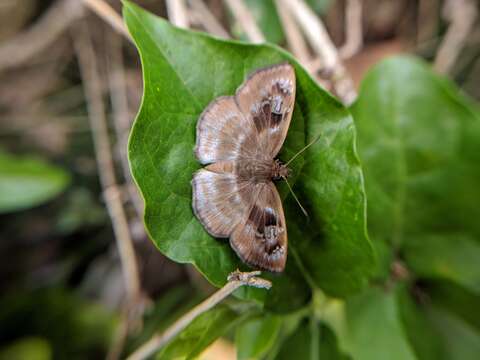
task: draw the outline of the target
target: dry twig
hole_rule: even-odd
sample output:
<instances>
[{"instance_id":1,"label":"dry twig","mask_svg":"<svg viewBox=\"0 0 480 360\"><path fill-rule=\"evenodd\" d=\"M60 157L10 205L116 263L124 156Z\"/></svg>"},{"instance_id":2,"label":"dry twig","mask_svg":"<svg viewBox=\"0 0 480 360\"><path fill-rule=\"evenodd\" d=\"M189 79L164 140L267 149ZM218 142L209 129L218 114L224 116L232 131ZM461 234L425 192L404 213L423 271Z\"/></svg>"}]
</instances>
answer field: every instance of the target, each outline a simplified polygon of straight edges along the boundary
<instances>
[{"instance_id":1,"label":"dry twig","mask_svg":"<svg viewBox=\"0 0 480 360\"><path fill-rule=\"evenodd\" d=\"M112 26L113 29L124 36L131 41L132 41L131 37L120 15L107 3L103 0L83 0L83 4L105 21Z\"/></svg>"},{"instance_id":2,"label":"dry twig","mask_svg":"<svg viewBox=\"0 0 480 360\"><path fill-rule=\"evenodd\" d=\"M262 32L257 25L253 16L248 8L244 3L243 0L225 0L233 15L249 39L254 43L261 43L266 41Z\"/></svg>"},{"instance_id":3,"label":"dry twig","mask_svg":"<svg viewBox=\"0 0 480 360\"><path fill-rule=\"evenodd\" d=\"M225 30L221 24L215 17L210 10L205 4L202 0L190 0L191 8L190 15L193 19L204 27L206 31L217 36L224 38L230 38L229 33Z\"/></svg>"},{"instance_id":4,"label":"dry twig","mask_svg":"<svg viewBox=\"0 0 480 360\"><path fill-rule=\"evenodd\" d=\"M203 313L211 309L241 286L249 286L269 289L271 285L270 281L257 277L261 273L257 271L247 273L243 273L238 270L229 275L227 284L208 298L181 317L167 329L164 333L155 335L148 341L127 358L127 360L141 360L147 358L162 347L177 335L185 328L196 318Z\"/></svg>"},{"instance_id":5,"label":"dry twig","mask_svg":"<svg viewBox=\"0 0 480 360\"><path fill-rule=\"evenodd\" d=\"M37 22L28 29L18 35L11 40L5 43L0 46L0 71L13 67L21 65L46 48L58 38L69 26L83 15L82 7L77 0L58 0L53 4Z\"/></svg>"},{"instance_id":6,"label":"dry twig","mask_svg":"<svg viewBox=\"0 0 480 360\"><path fill-rule=\"evenodd\" d=\"M346 5L345 24L345 28L346 40L343 46L339 50L339 54L342 59L347 59L351 57L357 53L361 48L363 44L363 37L362 14L362 4L360 0L347 0Z\"/></svg>"},{"instance_id":7,"label":"dry twig","mask_svg":"<svg viewBox=\"0 0 480 360\"><path fill-rule=\"evenodd\" d=\"M416 29L417 27L416 42L418 47L422 46L427 43L433 40L437 35L438 30L439 26L439 18L436 14L440 6L440 0L419 0L417 10Z\"/></svg>"},{"instance_id":8,"label":"dry twig","mask_svg":"<svg viewBox=\"0 0 480 360\"><path fill-rule=\"evenodd\" d=\"M110 31L104 45L107 47L106 57L107 65L107 73L110 91L110 95L112 107L114 127L116 133L117 141L116 146L120 160L130 199L134 207L139 219L143 219L143 202L138 193L134 185L128 161L127 149L128 147L128 138L131 126L131 115L128 107L127 88L122 52L122 42L120 36Z\"/></svg>"},{"instance_id":9,"label":"dry twig","mask_svg":"<svg viewBox=\"0 0 480 360\"><path fill-rule=\"evenodd\" d=\"M186 5L184 0L166 0L167 9L168 17L171 23L178 27L185 28L189 28L189 20Z\"/></svg>"},{"instance_id":10,"label":"dry twig","mask_svg":"<svg viewBox=\"0 0 480 360\"><path fill-rule=\"evenodd\" d=\"M451 24L440 46L434 61L434 68L439 72L445 74L449 72L455 63L456 60L465 43L477 16L477 6L474 0L447 0L443 8L444 17L450 20Z\"/></svg>"},{"instance_id":11,"label":"dry twig","mask_svg":"<svg viewBox=\"0 0 480 360\"><path fill-rule=\"evenodd\" d=\"M81 75L87 100L87 105L94 143L99 175L104 194L106 204L112 223L120 256L124 278L127 297L127 304L134 304L141 299L139 274L137 262L124 209L122 204L121 195L116 182L114 166L107 126L104 104L102 98L102 87L97 68L96 59L87 26L83 25L74 31L74 46L79 62Z\"/></svg>"},{"instance_id":12,"label":"dry twig","mask_svg":"<svg viewBox=\"0 0 480 360\"><path fill-rule=\"evenodd\" d=\"M275 0L276 9L283 27L287 41L288 45L292 52L299 61L306 66L307 66L310 61L311 56L308 47L300 30L297 23L295 22L290 13L283 5L281 0Z\"/></svg>"},{"instance_id":13,"label":"dry twig","mask_svg":"<svg viewBox=\"0 0 480 360\"><path fill-rule=\"evenodd\" d=\"M328 74L333 84L335 92L341 99L347 105L353 102L357 95L352 81L340 60L337 50L329 36L321 20L308 6L303 0L281 0L281 2L286 9L290 11L303 30L313 49L317 53L323 74Z\"/></svg>"}]
</instances>

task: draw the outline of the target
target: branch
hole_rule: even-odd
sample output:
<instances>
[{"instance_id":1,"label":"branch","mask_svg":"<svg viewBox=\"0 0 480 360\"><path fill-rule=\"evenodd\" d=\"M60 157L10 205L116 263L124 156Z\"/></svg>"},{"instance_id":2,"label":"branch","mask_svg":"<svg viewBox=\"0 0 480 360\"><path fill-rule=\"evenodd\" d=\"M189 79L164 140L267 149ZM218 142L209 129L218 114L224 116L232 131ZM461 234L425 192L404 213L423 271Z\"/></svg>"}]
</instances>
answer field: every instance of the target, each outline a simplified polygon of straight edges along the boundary
<instances>
[{"instance_id":1,"label":"branch","mask_svg":"<svg viewBox=\"0 0 480 360\"><path fill-rule=\"evenodd\" d=\"M107 48L106 54L107 72L112 108L114 127L116 134L117 142L116 146L122 167L124 178L127 183L127 190L132 203L139 219L143 219L143 202L138 193L134 185L128 161L127 148L128 150L128 140L131 123L131 118L128 105L127 91L127 86L125 76L125 72L122 54L122 42L120 37L113 32L108 32L105 44Z\"/></svg>"},{"instance_id":2,"label":"branch","mask_svg":"<svg viewBox=\"0 0 480 360\"><path fill-rule=\"evenodd\" d=\"M191 16L200 24L210 33L223 38L230 38L229 34L211 12L209 8L205 4L202 0L190 0L191 9Z\"/></svg>"},{"instance_id":3,"label":"branch","mask_svg":"<svg viewBox=\"0 0 480 360\"><path fill-rule=\"evenodd\" d=\"M477 10L475 2L471 0L450 0L445 3L443 11L444 17L450 20L451 24L440 46L434 61L434 69L440 73L446 74L450 71L463 47L471 30L477 16Z\"/></svg>"},{"instance_id":4,"label":"branch","mask_svg":"<svg viewBox=\"0 0 480 360\"><path fill-rule=\"evenodd\" d=\"M166 0L167 9L168 17L171 23L178 27L185 28L189 28L189 21L186 6L184 0Z\"/></svg>"},{"instance_id":5,"label":"branch","mask_svg":"<svg viewBox=\"0 0 480 360\"><path fill-rule=\"evenodd\" d=\"M283 4L291 13L303 30L313 49L318 55L324 73L328 74L333 84L336 93L347 106L352 103L357 95L353 82L349 76L340 60L337 50L329 36L322 22L303 0L280 0Z\"/></svg>"},{"instance_id":6,"label":"branch","mask_svg":"<svg viewBox=\"0 0 480 360\"><path fill-rule=\"evenodd\" d=\"M257 25L253 16L248 8L244 3L243 0L225 0L233 15L249 39L254 43L261 43L266 41L262 32Z\"/></svg>"},{"instance_id":7,"label":"branch","mask_svg":"<svg viewBox=\"0 0 480 360\"><path fill-rule=\"evenodd\" d=\"M417 47L424 46L424 44L430 42L435 39L439 35L437 35L439 27L439 17L435 15L439 13L439 9L441 0L419 0L418 3L416 19L416 26L417 30L416 39L416 43Z\"/></svg>"},{"instance_id":8,"label":"branch","mask_svg":"<svg viewBox=\"0 0 480 360\"><path fill-rule=\"evenodd\" d=\"M339 54L342 59L346 59L351 57L357 53L361 48L363 44L363 37L362 14L362 4L360 0L347 0L346 4L345 25L346 40L343 46L339 50Z\"/></svg>"},{"instance_id":9,"label":"branch","mask_svg":"<svg viewBox=\"0 0 480 360\"><path fill-rule=\"evenodd\" d=\"M110 25L116 31L127 38L128 40L133 41L120 15L107 3L103 0L83 0L84 5L87 7Z\"/></svg>"},{"instance_id":10,"label":"branch","mask_svg":"<svg viewBox=\"0 0 480 360\"><path fill-rule=\"evenodd\" d=\"M306 66L309 62L311 57L310 52L301 32L291 15L289 11L284 7L281 0L275 0L275 5L286 36L287 43L292 52L296 58L298 58L301 63Z\"/></svg>"},{"instance_id":11,"label":"branch","mask_svg":"<svg viewBox=\"0 0 480 360\"><path fill-rule=\"evenodd\" d=\"M51 44L75 21L83 16L82 8L77 0L58 0L53 4L37 22L28 29L22 32L12 39L0 46L0 71L13 67L21 65L46 48Z\"/></svg>"},{"instance_id":12,"label":"branch","mask_svg":"<svg viewBox=\"0 0 480 360\"><path fill-rule=\"evenodd\" d=\"M129 360L141 360L147 358L157 351L176 336L192 322L196 318L203 313L211 309L237 289L244 285L249 286L268 289L271 287L271 282L255 276L261 275L259 271L244 273L237 270L228 276L228 282L220 289L215 293L181 317L167 329L164 333L155 335L126 359Z\"/></svg>"},{"instance_id":13,"label":"branch","mask_svg":"<svg viewBox=\"0 0 480 360\"><path fill-rule=\"evenodd\" d=\"M98 72L95 55L87 25L83 24L74 31L74 46L79 62L80 72L86 96L90 123L93 137L100 180L104 193L107 209L111 219L122 266L128 304L133 304L140 299L140 284L138 267L125 212L123 206L120 192L116 183L114 166L107 126L104 104L102 100L102 87Z\"/></svg>"}]
</instances>

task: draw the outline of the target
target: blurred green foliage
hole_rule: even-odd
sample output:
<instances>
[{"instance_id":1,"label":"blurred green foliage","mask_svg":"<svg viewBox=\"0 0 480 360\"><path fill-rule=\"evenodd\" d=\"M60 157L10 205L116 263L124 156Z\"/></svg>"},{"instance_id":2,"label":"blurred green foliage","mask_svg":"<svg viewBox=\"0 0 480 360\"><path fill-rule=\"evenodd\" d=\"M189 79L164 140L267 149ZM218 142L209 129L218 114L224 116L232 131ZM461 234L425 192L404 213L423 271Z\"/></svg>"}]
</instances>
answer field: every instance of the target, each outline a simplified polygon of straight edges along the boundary
<instances>
[{"instance_id":1,"label":"blurred green foliage","mask_svg":"<svg viewBox=\"0 0 480 360\"><path fill-rule=\"evenodd\" d=\"M239 299L233 299L201 315L156 355L160 359L194 359L219 336L226 336L236 343L238 359L361 359L476 360L480 351L480 221L480 113L478 104L465 97L454 84L432 72L428 65L412 57L398 57L377 64L363 81L358 100L348 111L317 85L292 58L274 46L248 46L233 42L221 42L202 35L176 30L127 4L130 25L137 39L144 64L146 92L154 95L155 101L145 101L143 110L150 114L144 130L137 123L130 147L132 167L149 170L135 173L144 192L156 195L163 190L159 178L171 176L181 185L169 194L184 193L181 203L153 200L146 222L158 247L176 261L195 263L212 282L220 286L228 269L240 264L227 245L205 236L191 213L188 181L197 165L191 158L195 122L202 107L218 95L232 93L251 70L286 59L296 65L298 84L295 117L282 155L293 153L317 132L324 136L297 164L295 185L303 203L315 209L312 223L306 223L290 198L284 202L289 224L290 251L286 275L271 277L275 285L269 293L245 288L238 290ZM0 296L0 359L71 359L104 358L120 316L71 289L84 281L84 269L112 234L92 237L83 243L78 234L106 225L107 217L95 194L83 184L76 184L60 205L54 204L53 228L43 232L40 240L49 246L46 253L58 251L56 242L44 240L50 236L64 236L69 242L67 255L58 263L47 264L55 269L53 277L44 267L28 279L21 271L14 286L2 284L10 293ZM53 199L69 186L71 174L37 156L19 156L0 151L0 214L32 209ZM205 296L188 286L171 288L146 310L143 329L128 337L123 356L131 353L155 333L166 328ZM246 1L269 43L283 44L285 39L273 1ZM369 236L374 246L377 262L374 270L368 241L347 241L348 246L338 246L348 236L364 238L362 171L365 177ZM157 232L166 218L181 223L169 234L166 246ZM336 223L339 209L361 226L339 236L345 221ZM324 13L333 0L307 0L317 13ZM350 187L361 201L349 201L342 179L356 180ZM200 105L184 106L181 98L189 93L199 96ZM8 222L4 228L6 237L20 228L9 223L12 215L2 215ZM22 253L36 248L20 234ZM180 110L177 117L190 122L187 130L180 127L174 112ZM165 115L171 116L175 127L164 128ZM335 193L328 209L317 205ZM351 211L350 204L362 205L362 211ZM161 165L165 169L161 176L152 175ZM353 164L357 172L341 172ZM28 218L25 212L19 213L18 222ZM355 146L361 158L361 171L358 165ZM286 188L280 184L280 191L286 199ZM165 163L157 162L155 156L161 156ZM15 265L24 267L23 259ZM163 138L174 139L161 144ZM151 27L144 33L138 29ZM163 145L166 152L157 151Z\"/></svg>"},{"instance_id":2,"label":"blurred green foliage","mask_svg":"<svg viewBox=\"0 0 480 360\"><path fill-rule=\"evenodd\" d=\"M42 350L39 354L46 353L51 350L53 359L81 359L103 357L111 341L117 321L117 316L100 305L84 299L59 287L49 289L41 289L31 292L10 293L0 299L0 322L2 329L0 333L0 344L7 344L12 341L26 336L41 337L43 340L41 345L37 342L28 346L35 346ZM21 352L26 351L25 346L13 347L9 345L7 350L11 354L15 351Z\"/></svg>"},{"instance_id":3,"label":"blurred green foliage","mask_svg":"<svg viewBox=\"0 0 480 360\"><path fill-rule=\"evenodd\" d=\"M276 358L431 359L474 358L480 340L476 304L480 275L476 261L480 256L478 219L480 196L480 120L478 106L463 96L453 84L433 73L428 66L415 58L399 57L381 63L372 69L363 82L358 99L351 109L358 133L357 142L364 173L368 208L368 230L376 249L377 267L369 286L353 295L347 292L344 300L328 298L319 288L331 295L349 282L339 277L334 286L316 279L325 276L331 280L346 249L337 249L328 255L337 261L325 261L328 252L322 241L321 230L329 220L328 211L323 210L320 217L312 220L314 225L303 224L298 213L288 200L284 202L289 226L290 254L287 269L298 266L299 277L295 278L292 271L287 279L305 279L314 295L297 313L272 314L267 311L279 309L278 304L295 302L303 293L277 281L265 300L267 310L237 325L235 340L239 358L271 359ZM231 93L240 82L231 71L223 77L222 84L233 83L228 89L205 93L207 87L198 87L203 73L183 63L184 53L197 53L195 62L202 64L202 56L210 49L222 63L216 64L216 78L222 74L220 67L229 64L228 69L235 69L238 62L246 75L258 52L267 63L275 62L277 49L269 47L241 47L237 43L219 42L204 36L177 30L127 3L126 18L142 56L146 86L144 103L133 131L130 152L133 171L147 200L147 224L158 247L173 259L187 255L180 250L187 246L171 235L175 245L165 246L155 223L166 208L149 217L148 205L154 183L144 159L148 153L166 157L170 166L175 157L170 152L180 150L168 146L164 152L157 151L161 138L155 138L152 149L148 148L148 137L158 120L146 115L159 105L150 99L165 91L184 94L193 101L191 124L195 125L198 101L206 104L218 95ZM301 68L297 67L297 102L286 148L291 144L291 136L298 131L299 113L303 116L304 129L319 129L324 138L328 138L329 128L320 125L342 106L331 107L322 94L305 85ZM175 339L177 355L186 358L198 353L200 344L205 345L228 330L221 327L207 325L219 318L213 309ZM295 185L306 205L333 192L335 181L329 191L317 193L314 185L303 186L301 175ZM211 281L209 266L227 262L211 252L201 255L197 251L194 261ZM164 98L164 108L169 106L173 109L163 116L163 126L176 107L178 96L174 99ZM201 342L194 330L199 323L207 330L200 335L209 341ZM169 167L181 171L176 179L191 178L184 167ZM335 167L327 168L316 184L326 181L328 173L338 171ZM306 159L314 153L326 154L327 149L313 146ZM184 142L193 142L192 131L180 134ZM322 102L321 116L310 111ZM353 255L361 255L361 248L348 248ZM313 166L313 160L305 167L296 170L305 172ZM326 163L326 156L315 158L315 163ZM229 311L219 308L218 312L232 315L232 323L236 317ZM168 75L169 90L160 86ZM188 244L198 245L198 233ZM336 200L339 207L347 200L341 197ZM443 292L459 295L437 297ZM267 306L273 298L276 307ZM349 156L338 151L334 156ZM154 162L159 167L163 157ZM337 140L343 134L337 129ZM166 131L165 127L159 127L158 132ZM242 52L241 60L235 55Z\"/></svg>"},{"instance_id":4,"label":"blurred green foliage","mask_svg":"<svg viewBox=\"0 0 480 360\"><path fill-rule=\"evenodd\" d=\"M14 156L0 150L0 213L12 212L33 207L43 203L49 200L57 195L67 187L70 178L67 172L55 166L49 164L38 157L34 156Z\"/></svg>"}]
</instances>

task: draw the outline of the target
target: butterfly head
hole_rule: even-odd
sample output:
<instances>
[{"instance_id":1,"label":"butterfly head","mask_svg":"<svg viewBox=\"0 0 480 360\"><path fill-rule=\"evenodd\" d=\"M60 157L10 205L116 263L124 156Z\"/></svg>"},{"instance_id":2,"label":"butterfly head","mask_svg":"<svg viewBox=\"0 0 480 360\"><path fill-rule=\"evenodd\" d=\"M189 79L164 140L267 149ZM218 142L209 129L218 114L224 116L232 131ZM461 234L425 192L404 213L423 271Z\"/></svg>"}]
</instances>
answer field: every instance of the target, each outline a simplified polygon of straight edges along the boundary
<instances>
[{"instance_id":1,"label":"butterfly head","mask_svg":"<svg viewBox=\"0 0 480 360\"><path fill-rule=\"evenodd\" d=\"M279 160L277 159L273 161L272 175L272 179L276 181L278 180L285 179L290 175L291 170L284 164Z\"/></svg>"}]
</instances>

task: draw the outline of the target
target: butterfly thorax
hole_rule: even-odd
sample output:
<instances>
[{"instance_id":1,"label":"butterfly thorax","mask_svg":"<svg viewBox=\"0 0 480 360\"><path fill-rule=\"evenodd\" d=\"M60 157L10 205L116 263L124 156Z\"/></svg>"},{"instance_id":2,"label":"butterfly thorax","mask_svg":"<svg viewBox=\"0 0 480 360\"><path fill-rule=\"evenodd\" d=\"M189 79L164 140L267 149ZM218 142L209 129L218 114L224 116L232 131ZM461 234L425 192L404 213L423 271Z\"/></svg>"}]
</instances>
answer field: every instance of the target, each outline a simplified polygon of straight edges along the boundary
<instances>
[{"instance_id":1,"label":"butterfly thorax","mask_svg":"<svg viewBox=\"0 0 480 360\"><path fill-rule=\"evenodd\" d=\"M240 179L257 183L265 183L274 180L278 180L284 177L287 177L289 173L289 169L277 159L256 159L254 160L247 159L236 162L234 171Z\"/></svg>"},{"instance_id":2,"label":"butterfly thorax","mask_svg":"<svg viewBox=\"0 0 480 360\"><path fill-rule=\"evenodd\" d=\"M278 180L287 178L290 174L290 169L278 159L275 159L273 163L272 174L272 179L274 180Z\"/></svg>"}]
</instances>

